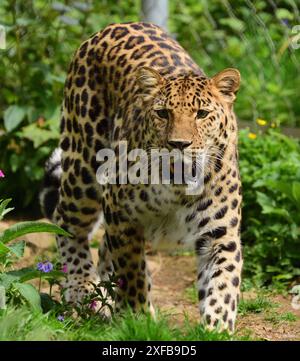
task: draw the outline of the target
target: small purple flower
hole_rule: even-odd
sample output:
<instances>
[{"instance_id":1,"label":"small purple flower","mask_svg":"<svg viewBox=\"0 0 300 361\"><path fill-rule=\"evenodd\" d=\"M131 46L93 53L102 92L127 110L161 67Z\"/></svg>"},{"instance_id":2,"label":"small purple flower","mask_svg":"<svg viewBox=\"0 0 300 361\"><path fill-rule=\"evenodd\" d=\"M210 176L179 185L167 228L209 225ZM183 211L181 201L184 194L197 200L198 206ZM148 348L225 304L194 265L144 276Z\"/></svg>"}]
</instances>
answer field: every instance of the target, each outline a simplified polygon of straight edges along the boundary
<instances>
[{"instance_id":1,"label":"small purple flower","mask_svg":"<svg viewBox=\"0 0 300 361\"><path fill-rule=\"evenodd\" d=\"M64 316L63 315L59 315L57 318L58 321L63 322L64 320Z\"/></svg>"},{"instance_id":2,"label":"small purple flower","mask_svg":"<svg viewBox=\"0 0 300 361\"><path fill-rule=\"evenodd\" d=\"M288 19L285 18L281 20L281 23L287 27L289 27L290 24Z\"/></svg>"},{"instance_id":3,"label":"small purple flower","mask_svg":"<svg viewBox=\"0 0 300 361\"><path fill-rule=\"evenodd\" d=\"M43 263L41 262L40 261L37 265L37 270L42 271L43 271Z\"/></svg>"},{"instance_id":4,"label":"small purple flower","mask_svg":"<svg viewBox=\"0 0 300 361\"><path fill-rule=\"evenodd\" d=\"M98 301L94 300L89 304L89 308L93 310L94 312L96 310L97 306L97 302Z\"/></svg>"},{"instance_id":5,"label":"small purple flower","mask_svg":"<svg viewBox=\"0 0 300 361\"><path fill-rule=\"evenodd\" d=\"M67 273L68 271L67 266L65 263L62 267L61 271L64 273Z\"/></svg>"},{"instance_id":6,"label":"small purple flower","mask_svg":"<svg viewBox=\"0 0 300 361\"><path fill-rule=\"evenodd\" d=\"M52 271L53 269L53 264L51 262L47 261L43 262L39 262L37 265L37 270L42 271L40 272L48 273Z\"/></svg>"},{"instance_id":7,"label":"small purple flower","mask_svg":"<svg viewBox=\"0 0 300 361\"><path fill-rule=\"evenodd\" d=\"M5 176L4 172L0 169L0 178L4 178Z\"/></svg>"}]
</instances>

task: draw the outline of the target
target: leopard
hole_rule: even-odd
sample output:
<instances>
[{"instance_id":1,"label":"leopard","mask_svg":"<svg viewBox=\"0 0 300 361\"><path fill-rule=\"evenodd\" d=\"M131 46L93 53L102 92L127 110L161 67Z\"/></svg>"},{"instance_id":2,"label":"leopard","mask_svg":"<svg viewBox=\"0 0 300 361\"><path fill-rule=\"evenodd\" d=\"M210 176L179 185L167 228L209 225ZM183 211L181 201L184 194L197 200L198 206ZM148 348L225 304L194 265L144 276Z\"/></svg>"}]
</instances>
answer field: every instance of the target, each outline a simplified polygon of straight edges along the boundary
<instances>
[{"instance_id":1,"label":"leopard","mask_svg":"<svg viewBox=\"0 0 300 361\"><path fill-rule=\"evenodd\" d=\"M207 329L234 332L239 299L243 261L240 236L242 191L239 171L237 119L233 108L241 79L239 71L234 68L227 68L210 77L205 74L182 46L163 29L153 23L139 22L110 24L82 43L73 56L66 79L61 113L59 145L46 164L44 187L40 197L41 206L46 217L68 232L70 236L57 235L57 243L62 263L67 265L66 298L69 303L77 303L92 292L92 286L113 276L119 280L114 301L114 310L119 311L129 306L136 312L149 312L156 317L151 295L152 281L146 255L146 245L148 241L158 246L165 243L172 252L188 246L195 254L197 270L195 278L199 303L199 320ZM115 150L120 141L127 141L128 149L161 149L185 151L194 154L202 154L205 164L203 168L203 186L198 194L187 194L186 188L173 182L167 184L125 183L118 180L113 184L101 184L96 176L101 163L96 155L103 149ZM104 236L99 248L99 262L97 267L93 263L89 242L101 224L104 229Z\"/></svg>"}]
</instances>

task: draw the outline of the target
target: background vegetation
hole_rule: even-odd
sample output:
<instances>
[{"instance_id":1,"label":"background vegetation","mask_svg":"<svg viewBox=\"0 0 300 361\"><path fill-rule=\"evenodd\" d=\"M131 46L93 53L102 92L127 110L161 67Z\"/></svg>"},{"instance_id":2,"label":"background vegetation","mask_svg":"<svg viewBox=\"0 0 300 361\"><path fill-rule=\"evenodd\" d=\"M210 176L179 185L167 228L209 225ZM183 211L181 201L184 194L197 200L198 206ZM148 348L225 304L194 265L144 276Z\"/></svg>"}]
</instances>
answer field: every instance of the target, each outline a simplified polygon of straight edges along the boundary
<instances>
[{"instance_id":1,"label":"background vegetation","mask_svg":"<svg viewBox=\"0 0 300 361\"><path fill-rule=\"evenodd\" d=\"M67 68L73 53L83 40L109 23L115 22L138 21L140 17L140 0L120 1L86 1L2 0L0 7L0 24L5 26L7 47L0 51L0 165L6 176L0 183L1 198L12 197L14 206L24 214L29 208L32 213L37 207L37 196L43 174L43 166L51 151L56 146L58 139L59 110L62 99L62 91ZM236 113L241 120L254 120L260 118L277 127L281 125L300 126L300 104L299 100L300 78L300 51L292 48L292 27L300 23L299 3L293 0L261 1L237 0L233 2L225 0L171 0L169 29L209 76L224 68L232 65L241 71L243 81L236 105ZM300 142L282 136L279 131L270 130L265 134L252 135L245 131L240 134L240 146L241 170L244 189L244 215L242 236L246 257L245 274L254 278L256 282L267 284L276 281L289 281L299 274L300 262L299 250L300 158Z\"/></svg>"},{"instance_id":2,"label":"background vegetation","mask_svg":"<svg viewBox=\"0 0 300 361\"><path fill-rule=\"evenodd\" d=\"M257 286L269 284L276 285L286 283L300 276L300 147L299 140L291 139L277 131L270 129L265 134L259 133L254 137L249 136L249 132L245 130L240 132L240 165L243 188L243 208L242 239L244 247L244 254L245 262L244 275L253 278Z\"/></svg>"}]
</instances>

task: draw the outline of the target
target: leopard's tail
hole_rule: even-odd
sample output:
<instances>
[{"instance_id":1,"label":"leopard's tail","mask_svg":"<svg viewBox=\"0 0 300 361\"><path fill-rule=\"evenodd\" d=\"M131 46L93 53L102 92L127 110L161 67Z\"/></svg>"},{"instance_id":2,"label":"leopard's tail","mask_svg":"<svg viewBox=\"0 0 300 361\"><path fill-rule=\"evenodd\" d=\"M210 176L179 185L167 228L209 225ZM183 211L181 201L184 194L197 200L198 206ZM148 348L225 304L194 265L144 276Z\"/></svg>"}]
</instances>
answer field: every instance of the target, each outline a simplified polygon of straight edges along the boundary
<instances>
[{"instance_id":1,"label":"leopard's tail","mask_svg":"<svg viewBox=\"0 0 300 361\"><path fill-rule=\"evenodd\" d=\"M41 209L45 217L51 220L55 209L58 203L59 199L59 191L61 180L62 171L61 162L61 155L62 151L60 148L56 148L49 159L46 163L45 168L45 172L43 188L39 196L40 203Z\"/></svg>"}]
</instances>

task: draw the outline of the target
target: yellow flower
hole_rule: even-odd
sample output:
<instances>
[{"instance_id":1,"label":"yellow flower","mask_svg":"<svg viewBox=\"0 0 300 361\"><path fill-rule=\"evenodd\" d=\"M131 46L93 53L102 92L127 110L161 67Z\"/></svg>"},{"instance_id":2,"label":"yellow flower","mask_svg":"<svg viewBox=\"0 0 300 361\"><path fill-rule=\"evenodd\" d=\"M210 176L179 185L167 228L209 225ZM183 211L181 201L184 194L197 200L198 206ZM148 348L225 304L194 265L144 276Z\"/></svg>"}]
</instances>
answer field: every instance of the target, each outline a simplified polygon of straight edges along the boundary
<instances>
[{"instance_id":1,"label":"yellow flower","mask_svg":"<svg viewBox=\"0 0 300 361\"><path fill-rule=\"evenodd\" d=\"M257 120L256 118L256 123L261 126L265 126L267 123L267 121L259 118Z\"/></svg>"},{"instance_id":2,"label":"yellow flower","mask_svg":"<svg viewBox=\"0 0 300 361\"><path fill-rule=\"evenodd\" d=\"M274 122L271 123L271 128L275 128L276 127L276 123Z\"/></svg>"},{"instance_id":3,"label":"yellow flower","mask_svg":"<svg viewBox=\"0 0 300 361\"><path fill-rule=\"evenodd\" d=\"M253 140L257 138L257 135L255 133L251 133L251 131L248 135L248 138Z\"/></svg>"}]
</instances>

